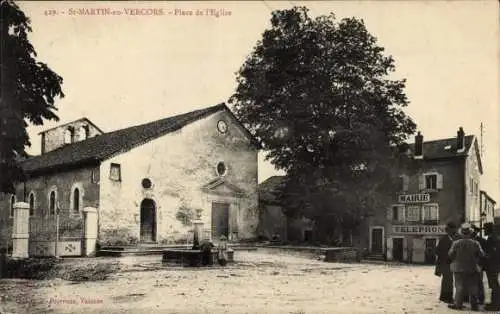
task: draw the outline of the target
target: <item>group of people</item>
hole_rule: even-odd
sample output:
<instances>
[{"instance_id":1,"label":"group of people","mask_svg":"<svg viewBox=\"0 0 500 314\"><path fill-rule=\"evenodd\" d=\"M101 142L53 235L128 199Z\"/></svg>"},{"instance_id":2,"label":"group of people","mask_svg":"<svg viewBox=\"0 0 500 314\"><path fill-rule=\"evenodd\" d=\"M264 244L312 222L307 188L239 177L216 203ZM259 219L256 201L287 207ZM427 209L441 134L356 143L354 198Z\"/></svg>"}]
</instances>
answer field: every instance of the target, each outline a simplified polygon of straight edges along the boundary
<instances>
[{"instance_id":1,"label":"group of people","mask_svg":"<svg viewBox=\"0 0 500 314\"><path fill-rule=\"evenodd\" d=\"M228 246L227 239L223 234L219 239L217 247L217 256L216 254L217 263L221 266L226 266L228 257L227 256ZM203 253L202 256L202 264L205 266L213 264L211 260L212 258L212 249L216 246L211 242L207 240L201 244L200 248Z\"/></svg>"},{"instance_id":2,"label":"group of people","mask_svg":"<svg viewBox=\"0 0 500 314\"><path fill-rule=\"evenodd\" d=\"M437 260L435 274L441 277L441 283L440 300L447 303L449 308L459 310L464 309L464 303L470 303L471 310L478 311L485 301L485 291L483 283L483 272L486 272L489 289L491 289L491 302L485 305L485 310L500 311L500 287L498 279L500 268L500 239L492 223L485 223L484 230L487 240L482 237L480 228L466 223L462 224L459 229L453 222L446 225L446 234L440 239L436 249Z\"/></svg>"}]
</instances>

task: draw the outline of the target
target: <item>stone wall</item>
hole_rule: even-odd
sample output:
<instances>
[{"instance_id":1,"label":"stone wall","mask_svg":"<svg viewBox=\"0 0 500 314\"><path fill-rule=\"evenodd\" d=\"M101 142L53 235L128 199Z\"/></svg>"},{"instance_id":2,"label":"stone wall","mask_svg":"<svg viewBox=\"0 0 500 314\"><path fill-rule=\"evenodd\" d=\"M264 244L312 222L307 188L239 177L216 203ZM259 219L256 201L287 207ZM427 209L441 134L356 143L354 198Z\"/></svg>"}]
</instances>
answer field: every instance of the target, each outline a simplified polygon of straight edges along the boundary
<instances>
[{"instance_id":1,"label":"stone wall","mask_svg":"<svg viewBox=\"0 0 500 314\"><path fill-rule=\"evenodd\" d=\"M218 112L206 118L186 126L180 130L160 137L105 161L101 164L100 187L101 204L99 208L100 236L117 230L130 238L140 238L140 203L147 198L155 201L157 225L157 241L162 242L185 241L191 227L178 219L178 213L181 208L202 209L202 218L205 231L209 231L211 224L211 206L214 201L228 202L230 206L229 218L231 231L236 232L240 238L255 237L258 223L257 166L257 149L251 143L236 121L225 112ZM119 164L121 169L121 181L110 180L110 164ZM222 135L217 129L217 122L222 119L228 123L228 132ZM216 169L218 162L224 162L228 172L222 177L218 176ZM221 178L223 183L207 191L202 188ZM145 178L151 179L152 187L148 189L141 187L141 181Z\"/></svg>"},{"instance_id":2,"label":"stone wall","mask_svg":"<svg viewBox=\"0 0 500 314\"><path fill-rule=\"evenodd\" d=\"M71 211L72 199L72 192L76 186L80 191L80 210L88 206L95 207L99 207L99 185L98 181L93 181L92 178L99 178L99 166L89 166L84 168L37 176L29 178L25 183L16 184L16 201L23 201L29 203L29 198L31 194L34 196L34 213L35 219L39 219L43 217L50 218L49 213L49 195L52 190L56 191L56 199L61 210L61 217L71 217L77 220L81 220L81 211L77 213ZM3 193L0 197L0 245L10 246L11 240L12 217L10 217L10 200L12 195Z\"/></svg>"},{"instance_id":3,"label":"stone wall","mask_svg":"<svg viewBox=\"0 0 500 314\"><path fill-rule=\"evenodd\" d=\"M79 140L79 131L82 126L87 126L89 130L89 138L102 134L100 130L96 129L93 125L86 120L78 120L73 122L51 129L46 132L42 134L42 154L56 149L65 145L65 133L68 127L72 127L75 131L71 142L75 142Z\"/></svg>"},{"instance_id":4,"label":"stone wall","mask_svg":"<svg viewBox=\"0 0 500 314\"><path fill-rule=\"evenodd\" d=\"M479 169L479 162L477 156L477 142L475 141L470 151L470 155L466 158L465 175L465 207L467 211L466 214L466 220L477 224L479 223L480 215L479 206L480 208L480 179L481 175ZM473 186L475 181L477 187L475 186L471 188L471 182Z\"/></svg>"},{"instance_id":5,"label":"stone wall","mask_svg":"<svg viewBox=\"0 0 500 314\"><path fill-rule=\"evenodd\" d=\"M259 226L259 235L268 239L272 239L273 235L279 234L281 240L285 241L288 239L287 224L287 218L284 214L281 206L272 204L260 203Z\"/></svg>"},{"instance_id":6,"label":"stone wall","mask_svg":"<svg viewBox=\"0 0 500 314\"><path fill-rule=\"evenodd\" d=\"M0 193L0 249L7 248L12 248L12 229L13 217L10 216L10 200L11 196L10 194Z\"/></svg>"}]
</instances>

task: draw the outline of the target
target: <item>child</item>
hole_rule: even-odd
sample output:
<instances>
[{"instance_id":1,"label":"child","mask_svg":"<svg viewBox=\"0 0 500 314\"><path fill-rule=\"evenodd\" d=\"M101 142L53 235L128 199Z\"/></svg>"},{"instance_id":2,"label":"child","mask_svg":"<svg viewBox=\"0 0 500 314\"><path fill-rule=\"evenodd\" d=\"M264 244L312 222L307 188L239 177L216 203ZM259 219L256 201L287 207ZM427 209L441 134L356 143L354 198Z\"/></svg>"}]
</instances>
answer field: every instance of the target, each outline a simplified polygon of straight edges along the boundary
<instances>
[{"instance_id":1,"label":"child","mask_svg":"<svg viewBox=\"0 0 500 314\"><path fill-rule=\"evenodd\" d=\"M225 266L227 263L227 238L223 235L222 235L218 244L217 251L217 256L218 262L220 266Z\"/></svg>"}]
</instances>

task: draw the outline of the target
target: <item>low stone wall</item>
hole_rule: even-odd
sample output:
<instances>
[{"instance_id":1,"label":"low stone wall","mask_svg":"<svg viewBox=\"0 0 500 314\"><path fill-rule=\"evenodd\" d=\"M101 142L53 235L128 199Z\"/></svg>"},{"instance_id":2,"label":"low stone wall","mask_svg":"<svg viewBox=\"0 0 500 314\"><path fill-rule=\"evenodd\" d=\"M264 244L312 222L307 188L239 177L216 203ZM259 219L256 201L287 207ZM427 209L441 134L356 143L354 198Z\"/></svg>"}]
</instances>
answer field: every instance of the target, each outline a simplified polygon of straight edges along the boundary
<instances>
[{"instance_id":1,"label":"low stone wall","mask_svg":"<svg viewBox=\"0 0 500 314\"><path fill-rule=\"evenodd\" d=\"M362 255L360 250L356 248L337 248L333 249L330 249L326 250L325 255L324 261L327 262L345 262L343 263L352 262L360 262L361 260Z\"/></svg>"},{"instance_id":2,"label":"low stone wall","mask_svg":"<svg viewBox=\"0 0 500 314\"><path fill-rule=\"evenodd\" d=\"M29 241L29 257L50 257L56 255L56 241L35 241ZM58 241L57 246L57 255L62 257L65 256L82 256L82 242L79 238L75 240L62 240Z\"/></svg>"},{"instance_id":3,"label":"low stone wall","mask_svg":"<svg viewBox=\"0 0 500 314\"><path fill-rule=\"evenodd\" d=\"M258 251L270 254L282 254L306 258L321 259L327 262L361 262L361 252L359 249L352 247L335 247L331 248L315 247L307 247L285 246L266 246L264 247L258 247Z\"/></svg>"}]
</instances>

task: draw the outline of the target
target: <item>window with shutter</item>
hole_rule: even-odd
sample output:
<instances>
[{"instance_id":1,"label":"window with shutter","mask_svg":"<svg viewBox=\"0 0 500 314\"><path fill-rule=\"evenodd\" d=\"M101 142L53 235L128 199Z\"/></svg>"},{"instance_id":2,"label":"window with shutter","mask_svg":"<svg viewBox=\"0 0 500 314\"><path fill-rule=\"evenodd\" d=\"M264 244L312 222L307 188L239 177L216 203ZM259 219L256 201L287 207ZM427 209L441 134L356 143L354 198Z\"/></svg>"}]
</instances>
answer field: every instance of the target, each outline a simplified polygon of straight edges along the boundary
<instances>
[{"instance_id":1,"label":"window with shutter","mask_svg":"<svg viewBox=\"0 0 500 314\"><path fill-rule=\"evenodd\" d=\"M437 175L435 174L428 174L426 175L425 176L425 189L433 190L437 189Z\"/></svg>"},{"instance_id":2,"label":"window with shutter","mask_svg":"<svg viewBox=\"0 0 500 314\"><path fill-rule=\"evenodd\" d=\"M409 206L408 205L406 213L407 212L406 220L410 222L415 222L420 221L420 207L418 206Z\"/></svg>"},{"instance_id":3,"label":"window with shutter","mask_svg":"<svg viewBox=\"0 0 500 314\"><path fill-rule=\"evenodd\" d=\"M438 174L437 177L437 189L443 189L443 176L442 174Z\"/></svg>"},{"instance_id":4,"label":"window with shutter","mask_svg":"<svg viewBox=\"0 0 500 314\"><path fill-rule=\"evenodd\" d=\"M425 204L423 208L423 219L425 223L432 224L437 224L439 221L439 208L437 204Z\"/></svg>"},{"instance_id":5,"label":"window with shutter","mask_svg":"<svg viewBox=\"0 0 500 314\"><path fill-rule=\"evenodd\" d=\"M403 205L399 205L398 208L398 213L399 221L404 222L405 220L405 206Z\"/></svg>"}]
</instances>

